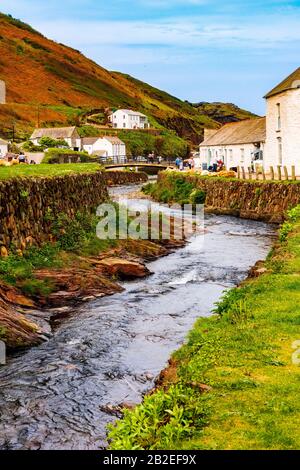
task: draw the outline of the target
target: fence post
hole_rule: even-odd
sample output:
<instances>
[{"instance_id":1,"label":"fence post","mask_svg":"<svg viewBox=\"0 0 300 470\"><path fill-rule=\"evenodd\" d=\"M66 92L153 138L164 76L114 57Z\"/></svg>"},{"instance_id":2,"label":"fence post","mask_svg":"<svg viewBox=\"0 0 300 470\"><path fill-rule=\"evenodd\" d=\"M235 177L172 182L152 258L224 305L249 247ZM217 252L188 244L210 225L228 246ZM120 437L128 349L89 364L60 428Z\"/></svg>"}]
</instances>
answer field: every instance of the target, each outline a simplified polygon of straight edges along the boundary
<instances>
[{"instance_id":1,"label":"fence post","mask_svg":"<svg viewBox=\"0 0 300 470\"><path fill-rule=\"evenodd\" d=\"M292 180L296 180L296 177L295 166L292 166Z\"/></svg>"},{"instance_id":2,"label":"fence post","mask_svg":"<svg viewBox=\"0 0 300 470\"><path fill-rule=\"evenodd\" d=\"M240 169L240 166L238 166L237 169L237 174L239 180L241 175Z\"/></svg>"},{"instance_id":3,"label":"fence post","mask_svg":"<svg viewBox=\"0 0 300 470\"><path fill-rule=\"evenodd\" d=\"M289 180L288 170L286 166L284 166L284 178L285 180Z\"/></svg>"},{"instance_id":4,"label":"fence post","mask_svg":"<svg viewBox=\"0 0 300 470\"><path fill-rule=\"evenodd\" d=\"M249 180L253 180L252 179L251 167L248 167L248 170Z\"/></svg>"},{"instance_id":5,"label":"fence post","mask_svg":"<svg viewBox=\"0 0 300 470\"><path fill-rule=\"evenodd\" d=\"M246 180L244 179L246 179L245 174L245 169L246 168L242 167L242 179Z\"/></svg>"},{"instance_id":6,"label":"fence post","mask_svg":"<svg viewBox=\"0 0 300 470\"><path fill-rule=\"evenodd\" d=\"M264 166L262 169L262 179L265 181L266 180L266 176Z\"/></svg>"},{"instance_id":7,"label":"fence post","mask_svg":"<svg viewBox=\"0 0 300 470\"><path fill-rule=\"evenodd\" d=\"M273 166L270 166L270 170L271 180L273 181L275 179L274 168Z\"/></svg>"},{"instance_id":8,"label":"fence post","mask_svg":"<svg viewBox=\"0 0 300 470\"><path fill-rule=\"evenodd\" d=\"M278 180L280 181L282 180L282 176L281 167L280 165L277 166Z\"/></svg>"}]
</instances>

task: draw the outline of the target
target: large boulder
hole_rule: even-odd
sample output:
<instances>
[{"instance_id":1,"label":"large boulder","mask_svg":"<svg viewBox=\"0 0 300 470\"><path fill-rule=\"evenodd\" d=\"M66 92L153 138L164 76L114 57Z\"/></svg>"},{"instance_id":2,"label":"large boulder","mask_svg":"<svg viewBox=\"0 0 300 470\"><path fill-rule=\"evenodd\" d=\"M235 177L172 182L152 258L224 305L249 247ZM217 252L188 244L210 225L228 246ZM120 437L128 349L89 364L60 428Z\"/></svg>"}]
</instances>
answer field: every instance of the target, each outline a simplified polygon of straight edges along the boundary
<instances>
[{"instance_id":1,"label":"large boulder","mask_svg":"<svg viewBox=\"0 0 300 470\"><path fill-rule=\"evenodd\" d=\"M121 279L140 278L144 277L150 274L149 270L144 264L134 261L127 260L116 257L104 258L99 264L103 267L103 268L106 273L111 276L116 276Z\"/></svg>"}]
</instances>

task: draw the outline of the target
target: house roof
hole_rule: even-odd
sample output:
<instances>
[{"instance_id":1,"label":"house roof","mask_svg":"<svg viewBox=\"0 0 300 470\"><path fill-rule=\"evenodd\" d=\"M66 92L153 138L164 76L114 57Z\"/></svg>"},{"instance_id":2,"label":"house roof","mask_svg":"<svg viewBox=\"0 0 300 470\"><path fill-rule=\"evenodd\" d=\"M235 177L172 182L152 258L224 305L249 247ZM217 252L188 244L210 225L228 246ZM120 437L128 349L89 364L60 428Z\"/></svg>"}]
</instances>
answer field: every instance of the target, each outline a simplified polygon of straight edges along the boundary
<instances>
[{"instance_id":1,"label":"house roof","mask_svg":"<svg viewBox=\"0 0 300 470\"><path fill-rule=\"evenodd\" d=\"M49 128L41 128L35 129L35 130L31 136L31 139L35 139L45 137L50 137L56 139L61 139L70 138L74 136L72 135L76 132L77 136L77 130L75 126L71 127Z\"/></svg>"},{"instance_id":2,"label":"house roof","mask_svg":"<svg viewBox=\"0 0 300 470\"><path fill-rule=\"evenodd\" d=\"M100 138L101 140L101 137L84 137L86 138L82 138L82 144L85 145L92 145L96 143Z\"/></svg>"},{"instance_id":3,"label":"house roof","mask_svg":"<svg viewBox=\"0 0 300 470\"><path fill-rule=\"evenodd\" d=\"M269 98L275 95L288 90L293 89L300 88L300 67L297 69L274 88L268 93L265 96L265 98Z\"/></svg>"},{"instance_id":4,"label":"house roof","mask_svg":"<svg viewBox=\"0 0 300 470\"><path fill-rule=\"evenodd\" d=\"M111 143L114 144L118 144L125 145L123 141L117 137L115 136L104 136L103 138L107 140Z\"/></svg>"},{"instance_id":5,"label":"house roof","mask_svg":"<svg viewBox=\"0 0 300 470\"><path fill-rule=\"evenodd\" d=\"M126 114L131 115L137 115L141 117L147 117L146 115L137 111L126 109L119 109L116 111L121 111Z\"/></svg>"},{"instance_id":6,"label":"house roof","mask_svg":"<svg viewBox=\"0 0 300 470\"><path fill-rule=\"evenodd\" d=\"M232 123L227 124L222 127L214 134L203 141L199 146L208 146L229 145L242 144L263 142L266 138L266 117L261 118L246 120L238 122Z\"/></svg>"},{"instance_id":7,"label":"house roof","mask_svg":"<svg viewBox=\"0 0 300 470\"><path fill-rule=\"evenodd\" d=\"M0 145L8 145L8 142L0 138Z\"/></svg>"}]
</instances>

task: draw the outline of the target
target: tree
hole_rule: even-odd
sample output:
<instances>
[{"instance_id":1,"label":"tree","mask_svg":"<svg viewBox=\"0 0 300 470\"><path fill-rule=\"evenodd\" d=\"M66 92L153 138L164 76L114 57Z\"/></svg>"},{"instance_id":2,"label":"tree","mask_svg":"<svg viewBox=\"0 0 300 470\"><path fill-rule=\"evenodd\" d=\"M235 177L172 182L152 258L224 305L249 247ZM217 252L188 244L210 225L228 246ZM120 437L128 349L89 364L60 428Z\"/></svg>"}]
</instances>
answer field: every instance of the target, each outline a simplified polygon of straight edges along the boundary
<instances>
[{"instance_id":1,"label":"tree","mask_svg":"<svg viewBox=\"0 0 300 470\"><path fill-rule=\"evenodd\" d=\"M39 144L41 147L48 148L67 147L68 147L68 145L64 139L54 139L50 137L45 136L40 139Z\"/></svg>"}]
</instances>

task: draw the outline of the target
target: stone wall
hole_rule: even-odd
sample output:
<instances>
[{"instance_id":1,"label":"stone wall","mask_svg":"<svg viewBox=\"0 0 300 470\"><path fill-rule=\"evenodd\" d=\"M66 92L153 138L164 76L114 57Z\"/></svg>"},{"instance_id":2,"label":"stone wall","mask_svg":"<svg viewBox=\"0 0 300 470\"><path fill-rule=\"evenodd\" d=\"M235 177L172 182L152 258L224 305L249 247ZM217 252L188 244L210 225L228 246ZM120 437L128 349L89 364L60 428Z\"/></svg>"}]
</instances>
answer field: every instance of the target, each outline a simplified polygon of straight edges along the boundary
<instances>
[{"instance_id":1,"label":"stone wall","mask_svg":"<svg viewBox=\"0 0 300 470\"><path fill-rule=\"evenodd\" d=\"M210 177L203 178L196 176L186 176L187 180L193 182L196 188L203 189L206 193L206 210L210 212L233 215L238 217L277 223L281 223L285 219L286 211L300 203L300 183L250 181L238 180L229 180ZM169 185L168 173L160 173L158 180L162 184Z\"/></svg>"},{"instance_id":2,"label":"stone wall","mask_svg":"<svg viewBox=\"0 0 300 470\"><path fill-rule=\"evenodd\" d=\"M118 172L99 173L66 175L49 178L42 177L32 178L15 178L7 180L0 180L0 250L3 255L12 245L18 249L24 249L27 244L32 243L39 244L53 240L49 218L49 213L54 215L64 213L71 217L77 212L91 211L108 198L107 185L138 183L147 181L147 175L140 173Z\"/></svg>"}]
</instances>

